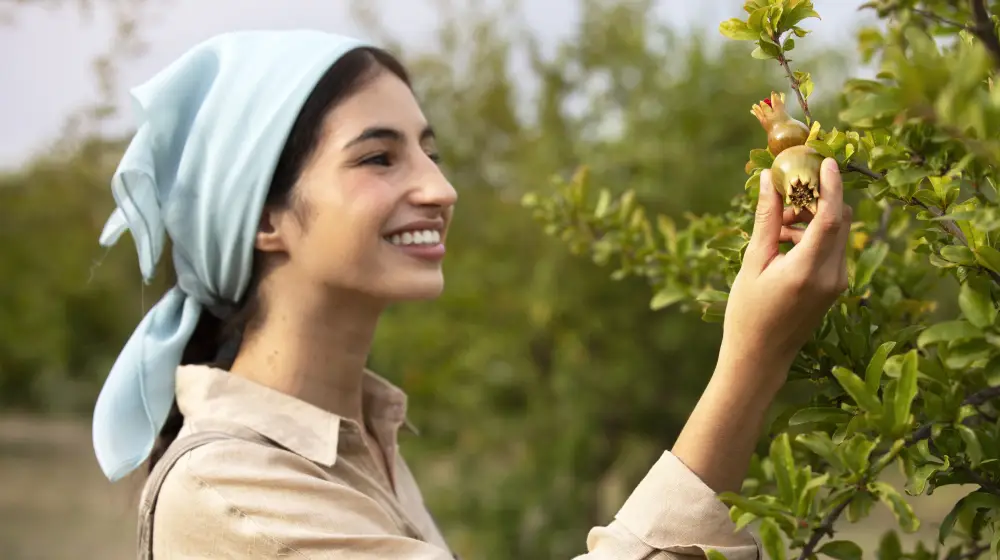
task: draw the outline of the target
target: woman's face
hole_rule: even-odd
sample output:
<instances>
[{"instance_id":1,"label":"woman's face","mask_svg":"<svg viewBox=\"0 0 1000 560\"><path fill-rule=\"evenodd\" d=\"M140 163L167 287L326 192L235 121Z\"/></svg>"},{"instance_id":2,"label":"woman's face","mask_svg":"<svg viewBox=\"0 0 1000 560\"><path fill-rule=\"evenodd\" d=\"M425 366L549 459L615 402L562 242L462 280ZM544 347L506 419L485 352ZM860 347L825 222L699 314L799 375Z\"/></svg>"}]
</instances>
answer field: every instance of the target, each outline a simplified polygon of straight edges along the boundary
<instances>
[{"instance_id":1,"label":"woman's face","mask_svg":"<svg viewBox=\"0 0 1000 560\"><path fill-rule=\"evenodd\" d=\"M307 161L293 193L293 202L288 210L266 211L257 248L284 254L281 276L304 288L353 292L383 301L434 298L443 290L442 260L445 252L445 237L458 194L439 169L434 135L409 87L395 75L382 71L326 115L316 150Z\"/></svg>"}]
</instances>

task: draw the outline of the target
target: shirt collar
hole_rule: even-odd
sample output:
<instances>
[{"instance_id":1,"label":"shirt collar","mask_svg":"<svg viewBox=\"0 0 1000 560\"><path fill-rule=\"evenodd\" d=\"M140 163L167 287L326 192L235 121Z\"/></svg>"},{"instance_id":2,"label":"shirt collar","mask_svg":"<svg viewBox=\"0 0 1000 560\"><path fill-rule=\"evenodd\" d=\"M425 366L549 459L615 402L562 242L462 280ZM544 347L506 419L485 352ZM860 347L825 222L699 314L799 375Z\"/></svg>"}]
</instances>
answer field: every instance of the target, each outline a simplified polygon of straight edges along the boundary
<instances>
[{"instance_id":1,"label":"shirt collar","mask_svg":"<svg viewBox=\"0 0 1000 560\"><path fill-rule=\"evenodd\" d=\"M176 395L179 408L187 419L218 419L243 425L297 454L328 467L336 462L340 432L350 426L357 429L356 423L289 395L220 369L202 365L186 365L178 368L176 378ZM407 396L402 390L373 372L365 370L363 381L363 408L366 421L388 423L396 429L402 425L417 433L406 418Z\"/></svg>"}]
</instances>

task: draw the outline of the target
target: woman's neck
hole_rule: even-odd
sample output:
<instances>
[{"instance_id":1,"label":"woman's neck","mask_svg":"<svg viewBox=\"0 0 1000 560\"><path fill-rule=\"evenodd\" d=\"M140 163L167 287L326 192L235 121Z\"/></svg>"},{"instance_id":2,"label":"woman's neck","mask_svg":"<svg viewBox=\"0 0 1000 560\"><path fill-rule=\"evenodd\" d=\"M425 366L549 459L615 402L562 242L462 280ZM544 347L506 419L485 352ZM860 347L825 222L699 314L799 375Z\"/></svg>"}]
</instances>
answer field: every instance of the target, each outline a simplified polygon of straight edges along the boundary
<instances>
[{"instance_id":1,"label":"woman's neck","mask_svg":"<svg viewBox=\"0 0 1000 560\"><path fill-rule=\"evenodd\" d=\"M299 292L287 298L268 298L263 319L244 341L230 371L343 417L363 423L362 396L363 376L381 309L379 305L347 293L333 302L327 293L322 297L310 297Z\"/></svg>"}]
</instances>

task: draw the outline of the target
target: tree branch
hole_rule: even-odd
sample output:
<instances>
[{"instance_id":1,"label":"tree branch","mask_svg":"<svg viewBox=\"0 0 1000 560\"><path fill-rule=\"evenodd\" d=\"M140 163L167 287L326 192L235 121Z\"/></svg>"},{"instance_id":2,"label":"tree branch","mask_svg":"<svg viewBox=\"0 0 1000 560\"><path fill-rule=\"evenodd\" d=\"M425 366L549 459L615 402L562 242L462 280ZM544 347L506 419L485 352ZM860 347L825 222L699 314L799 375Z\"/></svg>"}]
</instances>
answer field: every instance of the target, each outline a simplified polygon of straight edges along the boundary
<instances>
[{"instance_id":1,"label":"tree branch","mask_svg":"<svg viewBox=\"0 0 1000 560\"><path fill-rule=\"evenodd\" d=\"M978 558L984 553L990 550L991 547L989 543L982 543L974 546L968 551L959 556L958 556L956 560L973 560Z\"/></svg>"},{"instance_id":2,"label":"tree branch","mask_svg":"<svg viewBox=\"0 0 1000 560\"><path fill-rule=\"evenodd\" d=\"M930 20L935 21L941 24L972 32L974 31L972 27L955 20L943 17L929 10L915 8L911 8L912 12Z\"/></svg>"},{"instance_id":3,"label":"tree branch","mask_svg":"<svg viewBox=\"0 0 1000 560\"><path fill-rule=\"evenodd\" d=\"M834 524L843 513L858 494L854 493L831 511L821 522L819 526L814 529L810 539L803 548L797 560L805 560L812 556L816 547L824 536L834 536Z\"/></svg>"},{"instance_id":4,"label":"tree branch","mask_svg":"<svg viewBox=\"0 0 1000 560\"><path fill-rule=\"evenodd\" d=\"M777 59L782 68L784 69L791 86L795 93L799 104L808 120L810 125L812 122L812 118L807 101L801 91L799 81L795 77L794 72L791 70L788 59L784 56L784 51L780 51ZM778 40L779 39L776 35L771 37L774 42L780 44Z\"/></svg>"},{"instance_id":5,"label":"tree branch","mask_svg":"<svg viewBox=\"0 0 1000 560\"><path fill-rule=\"evenodd\" d=\"M961 466L960 470L972 479L974 483L979 485L981 489L990 493L1000 496L1000 485L980 475L971 468L967 466Z\"/></svg>"},{"instance_id":6,"label":"tree branch","mask_svg":"<svg viewBox=\"0 0 1000 560\"><path fill-rule=\"evenodd\" d=\"M983 44L986 49L990 52L994 60L994 66L1000 68L1000 38L998 38L991 16L984 0L970 0L975 24L970 30Z\"/></svg>"}]
</instances>

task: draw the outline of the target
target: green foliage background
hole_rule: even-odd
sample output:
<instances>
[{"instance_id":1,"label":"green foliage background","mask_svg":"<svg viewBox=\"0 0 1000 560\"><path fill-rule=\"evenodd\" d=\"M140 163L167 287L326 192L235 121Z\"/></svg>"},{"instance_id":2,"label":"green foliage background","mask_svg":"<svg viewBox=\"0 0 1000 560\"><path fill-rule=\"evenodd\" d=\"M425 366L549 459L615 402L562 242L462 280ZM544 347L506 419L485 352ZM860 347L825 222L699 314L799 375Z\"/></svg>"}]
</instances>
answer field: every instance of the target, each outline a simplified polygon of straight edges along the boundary
<instances>
[{"instance_id":1,"label":"green foliage background","mask_svg":"<svg viewBox=\"0 0 1000 560\"><path fill-rule=\"evenodd\" d=\"M580 0L582 19L572 34L544 54L537 36L511 16L516 6L448 8L432 51L408 52L377 24L377 3L358 8L357 17L407 61L426 113L438 131L448 173L461 194L446 267L448 287L442 300L393 308L380 327L371 366L400 384L411 396L411 418L422 434L402 443L433 510L456 550L466 558L567 558L582 552L588 528L606 523L662 450L670 446L713 369L720 335L718 327L700 319L718 319L741 251L755 192L743 168L750 154L765 164L764 133L748 109L772 90L791 92L782 65L750 57L747 43L720 41L718 35L679 34L653 16L651 1ZM814 70L810 115L823 124L823 140L842 157L851 141L860 161L886 177L869 188L867 178L851 176L859 226L852 263L856 287L796 365L800 380L789 385L775 411L775 447L762 442L760 460L741 497L732 496L735 517L754 524L768 536L769 552L796 543L786 530L775 468L792 455L791 441L813 427L835 438L850 415L857 433L877 433L880 419L860 414L837 381L851 369L863 377L873 360L891 381L919 366L923 396L937 353L908 354L922 324L965 311L986 292L959 291L959 282L929 273L927 258L958 259L961 281L979 278L969 255L943 237L910 243L915 220L906 210L885 211L879 188L920 190L922 164L898 163L911 156L908 144L879 136L863 151L860 136L840 143L830 129L840 119L861 128L900 107L836 93L850 74L853 49L827 49L799 37L795 70ZM143 312L163 292L163 283L143 287L127 243L105 254L95 242L112 203L107 184L124 144L121 139L85 133L81 140L0 178L0 273L0 408L87 415L111 361ZM835 491L859 482L849 473L808 486L817 505L802 510L798 538L809 539L837 500L815 494L824 483ZM951 355L948 370L968 368L982 386L982 345ZM887 40L874 29L860 33L862 55L875 56ZM899 438L866 439L850 444L879 456ZM811 467L810 481L827 465L796 445L794 462ZM940 169L962 158L958 146L935 147ZM828 413L816 421L790 420L803 407ZM829 557L854 558L848 543L824 549ZM873 339L850 337L860 324L880 327ZM977 465L992 479L988 437ZM888 434L904 438L917 424L889 425ZM980 304L977 328L996 315ZM853 502L862 514L877 494ZM926 470L933 461L912 459L909 467ZM952 454L965 462L968 451L955 447ZM92 115L101 117L111 110L99 105ZM956 396L963 384L946 382ZM926 415L925 398L913 410ZM885 394L875 390L879 411ZM953 414L943 401L939 415ZM905 135L920 134L918 122Z\"/></svg>"}]
</instances>

